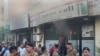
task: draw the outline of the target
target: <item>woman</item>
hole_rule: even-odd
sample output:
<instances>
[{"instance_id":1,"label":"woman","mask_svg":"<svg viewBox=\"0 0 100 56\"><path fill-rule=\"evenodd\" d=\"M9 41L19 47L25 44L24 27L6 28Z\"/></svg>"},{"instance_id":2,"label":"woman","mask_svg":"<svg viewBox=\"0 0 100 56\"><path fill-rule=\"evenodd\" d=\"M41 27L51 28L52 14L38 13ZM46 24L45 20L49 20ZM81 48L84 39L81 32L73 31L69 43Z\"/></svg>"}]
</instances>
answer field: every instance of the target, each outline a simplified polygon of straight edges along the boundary
<instances>
[{"instance_id":1,"label":"woman","mask_svg":"<svg viewBox=\"0 0 100 56\"><path fill-rule=\"evenodd\" d=\"M83 56L90 56L90 49L88 47L84 47L83 50Z\"/></svg>"},{"instance_id":2,"label":"woman","mask_svg":"<svg viewBox=\"0 0 100 56\"><path fill-rule=\"evenodd\" d=\"M40 56L48 56L47 51L45 47L42 47L41 51L42 49L42 55Z\"/></svg>"}]
</instances>

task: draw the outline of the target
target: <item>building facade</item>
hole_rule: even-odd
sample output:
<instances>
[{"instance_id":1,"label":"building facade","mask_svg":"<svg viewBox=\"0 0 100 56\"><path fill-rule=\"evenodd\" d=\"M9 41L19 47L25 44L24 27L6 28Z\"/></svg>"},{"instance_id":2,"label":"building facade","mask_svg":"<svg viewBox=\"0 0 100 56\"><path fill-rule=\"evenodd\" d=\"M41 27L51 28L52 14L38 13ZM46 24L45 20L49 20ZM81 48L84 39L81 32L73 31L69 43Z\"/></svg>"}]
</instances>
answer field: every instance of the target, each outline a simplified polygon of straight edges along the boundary
<instances>
[{"instance_id":1,"label":"building facade","mask_svg":"<svg viewBox=\"0 0 100 56\"><path fill-rule=\"evenodd\" d=\"M99 4L100 1L98 0L73 0L69 1L65 0L61 1L62 0L54 1L55 0L49 1L45 0L43 1L37 0L35 4L34 5L35 8L33 8L34 10L30 12L31 19L32 23L31 21L31 27L36 27L40 29L40 32L42 32L44 36L42 36L44 40L44 42L42 42L48 49L50 44L58 43L59 35L62 34L67 38L66 42L70 42L72 43L74 48L75 48L79 51L79 55L83 54L81 53L83 52L81 52L84 47L88 47L91 51L90 52L90 56L97 56L99 55L98 50L95 46L97 45L98 48L99 41L98 37L99 39L99 14L100 16L99 12L100 12L98 8L100 7ZM35 37L38 39L39 39L39 37ZM39 43L37 40L37 44ZM41 9L41 10L39 9L40 7ZM97 39L98 39L98 41L96 41ZM50 3L51 1L51 5ZM98 42L98 45L97 43Z\"/></svg>"},{"instance_id":2,"label":"building facade","mask_svg":"<svg viewBox=\"0 0 100 56\"><path fill-rule=\"evenodd\" d=\"M99 36L100 28L99 30L100 24L100 19L99 21L100 16L100 12L98 8L100 8L100 1L98 0L56 0L33 0L35 1L29 0L24 0L24 3L23 0L21 0L19 3L19 0L10 0L8 4L9 4L9 8L8 12L10 20L10 30L9 35L8 42L11 41L15 43L16 43L20 40L21 42L23 38L26 37L27 37L33 41L35 41L36 45L40 44L45 45L49 50L49 45L53 44L58 43L58 38L59 40L60 35L64 35L65 38L66 36L66 42L68 42L72 43L73 47L74 48L78 51L80 56L82 55L82 50L84 47L88 47L91 51L90 52L90 56L100 56L99 51L100 48L99 43ZM16 5L16 6L13 5L17 4ZM19 6L20 5L22 6Z\"/></svg>"}]
</instances>

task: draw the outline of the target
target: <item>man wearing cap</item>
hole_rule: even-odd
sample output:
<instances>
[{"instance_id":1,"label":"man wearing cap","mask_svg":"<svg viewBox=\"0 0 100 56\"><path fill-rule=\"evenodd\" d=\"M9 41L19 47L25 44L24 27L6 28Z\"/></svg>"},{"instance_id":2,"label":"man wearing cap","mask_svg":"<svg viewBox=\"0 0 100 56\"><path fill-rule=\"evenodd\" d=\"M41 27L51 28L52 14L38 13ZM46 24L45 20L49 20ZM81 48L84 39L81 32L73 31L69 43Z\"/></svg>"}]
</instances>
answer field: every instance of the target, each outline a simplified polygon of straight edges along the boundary
<instances>
[{"instance_id":1,"label":"man wearing cap","mask_svg":"<svg viewBox=\"0 0 100 56\"><path fill-rule=\"evenodd\" d=\"M27 52L22 56L38 56L38 55L34 50L34 46L32 44L28 43L27 45L26 43L26 48Z\"/></svg>"},{"instance_id":2,"label":"man wearing cap","mask_svg":"<svg viewBox=\"0 0 100 56\"><path fill-rule=\"evenodd\" d=\"M83 50L83 56L90 56L90 49L88 47L84 47Z\"/></svg>"},{"instance_id":3,"label":"man wearing cap","mask_svg":"<svg viewBox=\"0 0 100 56\"><path fill-rule=\"evenodd\" d=\"M72 44L71 43L67 43L66 48L67 46L67 55L65 56L76 56L77 51L76 50L72 48Z\"/></svg>"}]
</instances>

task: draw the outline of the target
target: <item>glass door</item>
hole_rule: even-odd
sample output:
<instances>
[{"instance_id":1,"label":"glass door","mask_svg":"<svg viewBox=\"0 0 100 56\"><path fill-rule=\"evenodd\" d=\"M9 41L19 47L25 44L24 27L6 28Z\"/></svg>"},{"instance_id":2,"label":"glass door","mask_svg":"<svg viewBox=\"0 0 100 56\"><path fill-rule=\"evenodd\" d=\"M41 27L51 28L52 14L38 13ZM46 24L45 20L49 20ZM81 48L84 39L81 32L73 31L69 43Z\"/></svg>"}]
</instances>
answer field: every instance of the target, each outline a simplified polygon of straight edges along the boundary
<instances>
[{"instance_id":1,"label":"glass door","mask_svg":"<svg viewBox=\"0 0 100 56\"><path fill-rule=\"evenodd\" d=\"M81 34L80 26L74 23L71 23L69 26L68 41L68 42L72 44L73 49L74 49L78 52L76 53L77 55L78 56L79 56L80 48L80 44L79 46L80 42Z\"/></svg>"}]
</instances>

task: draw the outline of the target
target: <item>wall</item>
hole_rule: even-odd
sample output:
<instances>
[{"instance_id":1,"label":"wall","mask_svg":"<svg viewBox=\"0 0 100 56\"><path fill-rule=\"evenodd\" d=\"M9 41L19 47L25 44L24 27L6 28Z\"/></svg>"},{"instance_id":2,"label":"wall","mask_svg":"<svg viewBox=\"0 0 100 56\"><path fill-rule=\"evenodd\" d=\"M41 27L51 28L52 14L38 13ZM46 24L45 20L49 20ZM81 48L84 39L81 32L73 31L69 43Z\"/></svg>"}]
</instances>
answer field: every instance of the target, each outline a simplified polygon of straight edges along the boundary
<instances>
[{"instance_id":1,"label":"wall","mask_svg":"<svg viewBox=\"0 0 100 56\"><path fill-rule=\"evenodd\" d=\"M12 18L10 21L10 30L14 30L18 29L25 28L29 27L28 22L28 14L23 14L17 17Z\"/></svg>"},{"instance_id":2,"label":"wall","mask_svg":"<svg viewBox=\"0 0 100 56\"><path fill-rule=\"evenodd\" d=\"M100 0L88 0L89 2L88 1L89 7L89 15L91 16L96 15L100 15L100 10L99 12L100 8Z\"/></svg>"},{"instance_id":3,"label":"wall","mask_svg":"<svg viewBox=\"0 0 100 56\"><path fill-rule=\"evenodd\" d=\"M3 16L2 10L3 6L3 2L4 1L0 0L0 20Z\"/></svg>"},{"instance_id":4,"label":"wall","mask_svg":"<svg viewBox=\"0 0 100 56\"><path fill-rule=\"evenodd\" d=\"M0 33L2 33L4 25L3 20L4 22L3 17L3 2L4 1L0 0Z\"/></svg>"},{"instance_id":5,"label":"wall","mask_svg":"<svg viewBox=\"0 0 100 56\"><path fill-rule=\"evenodd\" d=\"M96 46L95 45L96 49L96 56L100 56L100 17L97 17L95 23L95 44Z\"/></svg>"},{"instance_id":6,"label":"wall","mask_svg":"<svg viewBox=\"0 0 100 56\"><path fill-rule=\"evenodd\" d=\"M31 3L32 5L32 0L9 0L8 3L8 8L9 6L8 11L9 17L17 16L23 13L28 12L26 11L29 7L30 9Z\"/></svg>"}]
</instances>

